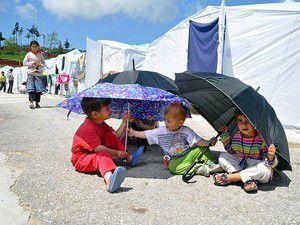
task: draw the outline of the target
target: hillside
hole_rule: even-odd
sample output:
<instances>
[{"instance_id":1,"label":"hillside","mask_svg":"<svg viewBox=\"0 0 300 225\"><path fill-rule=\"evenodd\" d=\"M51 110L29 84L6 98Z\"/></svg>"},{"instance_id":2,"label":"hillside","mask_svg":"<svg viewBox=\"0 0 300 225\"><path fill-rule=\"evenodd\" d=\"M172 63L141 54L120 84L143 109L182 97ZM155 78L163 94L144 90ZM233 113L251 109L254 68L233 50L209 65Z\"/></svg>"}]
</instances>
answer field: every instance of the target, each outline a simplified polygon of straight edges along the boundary
<instances>
[{"instance_id":1,"label":"hillside","mask_svg":"<svg viewBox=\"0 0 300 225\"><path fill-rule=\"evenodd\" d=\"M23 47L17 46L19 47L4 47L0 48L0 67L8 65L13 66L17 66L21 64L19 63L22 63L25 56L28 51L28 49L27 47ZM70 49L52 49L50 55L46 49L46 51L44 55L45 59L53 58L57 56L58 54L62 54L66 53L70 51Z\"/></svg>"}]
</instances>

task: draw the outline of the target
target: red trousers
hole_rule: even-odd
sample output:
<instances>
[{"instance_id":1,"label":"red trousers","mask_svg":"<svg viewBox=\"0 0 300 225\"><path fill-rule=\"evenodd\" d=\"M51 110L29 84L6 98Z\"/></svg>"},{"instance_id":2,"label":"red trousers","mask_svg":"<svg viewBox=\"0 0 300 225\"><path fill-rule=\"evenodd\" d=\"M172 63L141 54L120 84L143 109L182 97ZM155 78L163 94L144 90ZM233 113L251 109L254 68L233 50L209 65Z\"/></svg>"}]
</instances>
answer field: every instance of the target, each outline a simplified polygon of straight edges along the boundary
<instances>
[{"instance_id":1,"label":"red trousers","mask_svg":"<svg viewBox=\"0 0 300 225\"><path fill-rule=\"evenodd\" d=\"M83 156L84 157L80 157L74 166L75 166L76 171L83 172L97 172L99 171L102 176L103 177L106 172L114 170L116 167L111 155L108 152L104 151L100 151L98 152L92 152ZM107 134L106 135L102 144L103 145L109 148L116 149L124 152L125 148L123 144L114 133L111 132Z\"/></svg>"}]
</instances>

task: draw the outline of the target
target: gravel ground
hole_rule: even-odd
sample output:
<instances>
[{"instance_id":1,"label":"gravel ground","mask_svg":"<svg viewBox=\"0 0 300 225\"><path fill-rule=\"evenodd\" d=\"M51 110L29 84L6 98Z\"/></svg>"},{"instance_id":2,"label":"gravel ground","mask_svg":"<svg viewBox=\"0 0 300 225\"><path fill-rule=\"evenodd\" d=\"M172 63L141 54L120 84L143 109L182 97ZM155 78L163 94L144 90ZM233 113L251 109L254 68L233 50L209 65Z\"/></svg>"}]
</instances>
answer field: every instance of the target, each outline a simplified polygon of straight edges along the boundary
<instances>
[{"instance_id":1,"label":"gravel ground","mask_svg":"<svg viewBox=\"0 0 300 225\"><path fill-rule=\"evenodd\" d=\"M72 138L74 133L85 117L73 114L66 121L66 111L52 106L62 100L58 97L48 96L42 96L41 109L30 110L27 101L27 96L15 94L11 95L0 93L0 152L7 156L6 166L15 175L15 181L10 190L19 197L19 203L27 213L31 213L26 224L156 224L300 224L300 185L299 177L300 146L296 144L289 145L294 172L277 172L274 180L270 184L260 185L259 193L252 195L246 194L239 185L233 185L226 187L218 187L213 185L212 177L208 178L198 176L193 179L194 183L187 184L181 181L181 176L174 176L164 169L161 160L161 151L156 147L148 148L137 168L128 168L127 177L118 193L110 194L105 191L104 182L97 174L86 174L75 172L70 162ZM194 129L201 136L208 138L215 132L205 124L198 114L192 119L188 119L186 124ZM120 121L111 119L107 123L116 128ZM212 149L217 156L222 147L219 143Z\"/></svg>"}]
</instances>

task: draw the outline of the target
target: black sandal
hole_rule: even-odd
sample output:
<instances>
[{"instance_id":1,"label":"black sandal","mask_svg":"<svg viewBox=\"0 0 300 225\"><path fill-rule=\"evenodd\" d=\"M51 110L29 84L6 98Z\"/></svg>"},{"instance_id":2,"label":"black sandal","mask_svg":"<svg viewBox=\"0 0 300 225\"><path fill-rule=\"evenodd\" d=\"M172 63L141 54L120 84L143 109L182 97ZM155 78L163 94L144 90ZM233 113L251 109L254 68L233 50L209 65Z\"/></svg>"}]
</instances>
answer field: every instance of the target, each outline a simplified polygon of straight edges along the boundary
<instances>
[{"instance_id":1,"label":"black sandal","mask_svg":"<svg viewBox=\"0 0 300 225\"><path fill-rule=\"evenodd\" d=\"M220 173L216 174L213 174L214 184L217 186L226 186L230 183L227 178L227 173ZM216 175L217 176L221 176L221 181L217 181Z\"/></svg>"},{"instance_id":2,"label":"black sandal","mask_svg":"<svg viewBox=\"0 0 300 225\"><path fill-rule=\"evenodd\" d=\"M244 188L243 188L246 193L256 193L258 190L257 182L253 180L250 180L244 183ZM252 184L253 184L253 187L249 188L245 188L249 185Z\"/></svg>"}]
</instances>

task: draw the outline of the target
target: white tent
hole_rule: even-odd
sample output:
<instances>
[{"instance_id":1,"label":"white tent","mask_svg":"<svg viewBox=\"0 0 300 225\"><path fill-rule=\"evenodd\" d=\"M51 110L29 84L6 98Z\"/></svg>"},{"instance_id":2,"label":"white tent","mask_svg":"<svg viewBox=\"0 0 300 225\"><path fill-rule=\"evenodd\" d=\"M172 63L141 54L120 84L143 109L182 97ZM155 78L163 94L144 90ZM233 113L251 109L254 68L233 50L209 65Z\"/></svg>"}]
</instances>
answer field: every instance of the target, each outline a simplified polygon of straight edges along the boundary
<instances>
[{"instance_id":1,"label":"white tent","mask_svg":"<svg viewBox=\"0 0 300 225\"><path fill-rule=\"evenodd\" d=\"M255 88L260 87L259 91L269 102L274 108L278 117L283 124L288 134L300 133L300 104L298 98L300 95L300 27L300 3L290 2L281 3L225 7L226 23L226 32L225 36L222 71L226 75L235 77L252 86ZM146 53L146 57L142 69L157 71L174 79L174 73L187 70L187 57L189 26L189 20L201 23L207 23L211 22L220 16L220 7L208 6L208 7L183 21L161 37L151 43Z\"/></svg>"},{"instance_id":2,"label":"white tent","mask_svg":"<svg viewBox=\"0 0 300 225\"><path fill-rule=\"evenodd\" d=\"M13 89L15 89L24 81L26 81L27 77L27 73L26 75L27 69L24 73L24 71L23 67L17 67L5 66L1 68L0 67L0 71L3 71L7 77L7 72L11 69L13 69L13 71L12 73L14 77L14 82Z\"/></svg>"},{"instance_id":3,"label":"white tent","mask_svg":"<svg viewBox=\"0 0 300 225\"><path fill-rule=\"evenodd\" d=\"M48 68L48 73L50 74L54 74L57 66L57 68L59 73L65 73L70 75L71 81L69 85L68 86L69 94L73 94L73 93L77 92L77 89L73 86L72 79L76 74L72 74L77 72L74 69L75 66L75 69L78 63L78 59L85 53L81 53L78 49L74 49L69 52L65 54L58 55L55 59L52 59L46 60L46 64ZM61 95L65 95L64 85L61 86L60 93ZM64 67L63 64L63 59L64 61Z\"/></svg>"},{"instance_id":4,"label":"white tent","mask_svg":"<svg viewBox=\"0 0 300 225\"><path fill-rule=\"evenodd\" d=\"M82 53L77 49L75 49L65 54L58 55L56 58L56 64L58 68L60 74L61 73L70 73L70 69L71 63L77 61L78 59L83 53ZM65 58L65 60L64 69L62 69L63 58Z\"/></svg>"},{"instance_id":5,"label":"white tent","mask_svg":"<svg viewBox=\"0 0 300 225\"><path fill-rule=\"evenodd\" d=\"M94 41L87 37L87 44L86 67L86 71L85 84L86 88L96 83L100 79L101 75L109 71L118 71L131 70L133 67L133 58L135 62L135 68L137 69L141 68L143 62L145 57L145 51L149 45L129 45L124 43L113 41L106 40L102 40Z\"/></svg>"},{"instance_id":6,"label":"white tent","mask_svg":"<svg viewBox=\"0 0 300 225\"><path fill-rule=\"evenodd\" d=\"M46 67L48 71L48 74L55 74L56 70L55 72L56 68L56 58L51 58L46 60L45 59L46 65Z\"/></svg>"}]
</instances>

